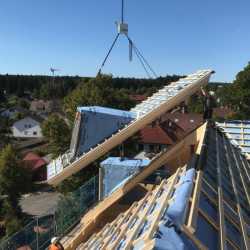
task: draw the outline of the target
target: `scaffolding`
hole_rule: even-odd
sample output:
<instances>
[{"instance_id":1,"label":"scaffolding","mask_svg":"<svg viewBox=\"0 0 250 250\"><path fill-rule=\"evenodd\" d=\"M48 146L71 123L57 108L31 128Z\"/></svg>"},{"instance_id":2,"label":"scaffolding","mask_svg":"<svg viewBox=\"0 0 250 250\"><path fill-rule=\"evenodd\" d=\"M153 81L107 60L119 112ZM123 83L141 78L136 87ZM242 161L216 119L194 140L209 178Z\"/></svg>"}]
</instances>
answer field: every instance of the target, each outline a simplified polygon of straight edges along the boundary
<instances>
[{"instance_id":1,"label":"scaffolding","mask_svg":"<svg viewBox=\"0 0 250 250\"><path fill-rule=\"evenodd\" d=\"M45 249L49 246L51 238L55 236L61 237L68 233L80 220L83 215L93 206L98 202L98 183L99 179L98 176L95 176L75 191L64 196L62 196L57 206L56 211L52 214L42 216L33 218L24 228L9 238L5 239L0 242L0 250L14 250L18 249L22 247L29 247L33 250L41 250Z\"/></svg>"}]
</instances>

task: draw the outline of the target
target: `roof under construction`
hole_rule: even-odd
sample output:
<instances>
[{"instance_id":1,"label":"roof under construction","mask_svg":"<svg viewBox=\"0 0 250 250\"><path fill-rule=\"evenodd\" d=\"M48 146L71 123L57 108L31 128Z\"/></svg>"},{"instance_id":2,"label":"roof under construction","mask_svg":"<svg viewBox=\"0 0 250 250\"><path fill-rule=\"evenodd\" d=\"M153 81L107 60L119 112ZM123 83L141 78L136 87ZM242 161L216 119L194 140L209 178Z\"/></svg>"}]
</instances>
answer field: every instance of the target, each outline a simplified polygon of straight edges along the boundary
<instances>
[{"instance_id":1,"label":"roof under construction","mask_svg":"<svg viewBox=\"0 0 250 250\"><path fill-rule=\"evenodd\" d=\"M84 216L80 224L70 238L65 237L65 246L69 249L178 249L249 249L250 207L250 191L249 187L250 181L250 165L240 150L230 143L226 135L218 128L205 124L175 145L168 151L161 154L139 173L123 184ZM148 190L142 198L128 206L126 210L117 215L109 217L109 221L100 228L99 222L104 220L109 210L119 209L118 203L126 193L140 183L143 184L143 179L164 163L171 163L176 165L176 170L171 176ZM188 153L188 148L195 143L196 151L192 154ZM178 157L174 152L178 152Z\"/></svg>"}]
</instances>

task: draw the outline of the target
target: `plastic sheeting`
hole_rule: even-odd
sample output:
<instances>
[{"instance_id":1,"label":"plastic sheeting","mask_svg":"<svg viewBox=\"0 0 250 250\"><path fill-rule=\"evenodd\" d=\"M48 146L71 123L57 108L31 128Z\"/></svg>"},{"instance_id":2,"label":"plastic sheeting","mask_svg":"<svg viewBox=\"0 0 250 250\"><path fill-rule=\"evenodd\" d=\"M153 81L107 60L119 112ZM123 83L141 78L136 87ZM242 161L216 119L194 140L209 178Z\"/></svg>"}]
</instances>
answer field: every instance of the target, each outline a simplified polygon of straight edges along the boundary
<instances>
[{"instance_id":1,"label":"plastic sheeting","mask_svg":"<svg viewBox=\"0 0 250 250\"><path fill-rule=\"evenodd\" d=\"M164 223L162 223L159 227L159 229L157 233L155 246L154 249L157 250L193 250L197 249L195 245L186 237L184 233L177 231L175 227L170 225L164 225Z\"/></svg>"},{"instance_id":2,"label":"plastic sheeting","mask_svg":"<svg viewBox=\"0 0 250 250\"><path fill-rule=\"evenodd\" d=\"M141 169L147 166L150 162L150 160L144 159L145 160L137 159L122 159L118 157L110 157L101 163L101 166L103 170L103 176L104 174L103 183L103 192L104 196L107 196L115 190L124 183Z\"/></svg>"},{"instance_id":3,"label":"plastic sheeting","mask_svg":"<svg viewBox=\"0 0 250 250\"><path fill-rule=\"evenodd\" d=\"M95 107L84 107L78 108L78 111L81 112L81 122L78 137L77 135L76 155L78 157L89 150L91 148L102 142L120 129L121 129L130 122L135 119L135 114L131 112L126 111L94 106Z\"/></svg>"},{"instance_id":4,"label":"plastic sheeting","mask_svg":"<svg viewBox=\"0 0 250 250\"><path fill-rule=\"evenodd\" d=\"M183 175L181 177L179 181L179 185L175 191L172 197L173 201L167 209L164 214L158 230L155 235L156 239L156 243L154 249L159 250L190 250L197 249L193 243L185 235L185 234L180 231L182 225L184 224L186 216L187 204L192 191L193 184L193 180L195 175L195 169L190 169Z\"/></svg>"},{"instance_id":5,"label":"plastic sheeting","mask_svg":"<svg viewBox=\"0 0 250 250\"><path fill-rule=\"evenodd\" d=\"M190 169L181 177L179 181L180 185L176 190L173 195L173 200L174 200L170 205L167 210L167 214L168 216L173 222L176 226L180 228L182 224L183 224L185 220L188 200L191 194L193 186L193 179L195 174L195 170L194 169Z\"/></svg>"}]
</instances>

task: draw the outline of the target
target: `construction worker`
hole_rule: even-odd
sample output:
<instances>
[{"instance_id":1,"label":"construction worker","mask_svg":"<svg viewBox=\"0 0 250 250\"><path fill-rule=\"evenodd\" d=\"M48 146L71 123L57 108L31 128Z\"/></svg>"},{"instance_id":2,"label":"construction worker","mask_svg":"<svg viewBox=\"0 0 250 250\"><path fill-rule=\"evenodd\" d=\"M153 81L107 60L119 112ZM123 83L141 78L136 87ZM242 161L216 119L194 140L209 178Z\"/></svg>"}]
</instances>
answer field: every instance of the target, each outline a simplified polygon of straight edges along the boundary
<instances>
[{"instance_id":1,"label":"construction worker","mask_svg":"<svg viewBox=\"0 0 250 250\"><path fill-rule=\"evenodd\" d=\"M49 250L64 250L64 248L62 244L60 242L58 238L59 237L53 237L51 240L51 245L49 246Z\"/></svg>"},{"instance_id":2,"label":"construction worker","mask_svg":"<svg viewBox=\"0 0 250 250\"><path fill-rule=\"evenodd\" d=\"M202 87L201 90L202 94L204 97L203 106L204 114L203 112L203 117L204 121L211 120L213 113L214 104L215 102L214 97L215 93L212 91L206 92Z\"/></svg>"}]
</instances>

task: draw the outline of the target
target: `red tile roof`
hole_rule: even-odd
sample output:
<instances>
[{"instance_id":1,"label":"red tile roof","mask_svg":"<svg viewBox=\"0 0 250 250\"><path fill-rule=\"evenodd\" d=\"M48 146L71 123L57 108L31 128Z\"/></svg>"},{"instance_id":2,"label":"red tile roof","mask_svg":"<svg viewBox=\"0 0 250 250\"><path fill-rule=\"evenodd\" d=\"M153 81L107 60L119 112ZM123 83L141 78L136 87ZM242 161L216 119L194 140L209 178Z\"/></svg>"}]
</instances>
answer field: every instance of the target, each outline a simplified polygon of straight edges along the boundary
<instances>
[{"instance_id":1,"label":"red tile roof","mask_svg":"<svg viewBox=\"0 0 250 250\"><path fill-rule=\"evenodd\" d=\"M143 95L131 95L129 96L131 100L138 102L141 102L147 99L147 96Z\"/></svg>"},{"instance_id":2,"label":"red tile roof","mask_svg":"<svg viewBox=\"0 0 250 250\"><path fill-rule=\"evenodd\" d=\"M26 167L28 167L31 171L35 171L40 168L48 164L47 163L43 158L42 158L38 155L32 152L29 152L23 159L23 161Z\"/></svg>"},{"instance_id":3,"label":"red tile roof","mask_svg":"<svg viewBox=\"0 0 250 250\"><path fill-rule=\"evenodd\" d=\"M185 114L178 112L173 113L168 113L163 116L160 123L154 126L148 126L140 131L141 138L140 142L146 144L156 144L171 145L178 140L182 139L185 135L196 129L198 127L203 123L203 118L201 114L189 113Z\"/></svg>"},{"instance_id":4,"label":"red tile roof","mask_svg":"<svg viewBox=\"0 0 250 250\"><path fill-rule=\"evenodd\" d=\"M163 129L158 125L157 125L153 127L150 126L146 127L140 131L140 135L141 137L140 141L141 143L150 144L157 144L168 145L172 145L173 143L173 141Z\"/></svg>"},{"instance_id":5,"label":"red tile roof","mask_svg":"<svg viewBox=\"0 0 250 250\"><path fill-rule=\"evenodd\" d=\"M162 118L163 121L168 120L170 120L181 128L182 128L185 133L185 134L189 133L198 127L203 123L203 118L202 114L192 113L184 113L177 112L173 113L169 113L165 114Z\"/></svg>"}]
</instances>

